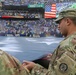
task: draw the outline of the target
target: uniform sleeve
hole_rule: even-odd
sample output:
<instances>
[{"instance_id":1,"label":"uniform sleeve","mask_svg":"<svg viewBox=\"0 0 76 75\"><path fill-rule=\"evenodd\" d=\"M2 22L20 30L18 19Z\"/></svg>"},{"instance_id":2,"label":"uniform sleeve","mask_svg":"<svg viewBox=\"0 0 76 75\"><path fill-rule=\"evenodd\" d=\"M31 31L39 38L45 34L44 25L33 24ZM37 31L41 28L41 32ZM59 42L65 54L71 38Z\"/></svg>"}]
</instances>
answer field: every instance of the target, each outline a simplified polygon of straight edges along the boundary
<instances>
[{"instance_id":1,"label":"uniform sleeve","mask_svg":"<svg viewBox=\"0 0 76 75\"><path fill-rule=\"evenodd\" d=\"M69 74L74 75L76 74L76 50L74 46L69 47L71 46L66 46L61 48L60 47L55 50L51 59L48 70L39 65L37 65L33 68L32 73L32 75L71 75Z\"/></svg>"},{"instance_id":2,"label":"uniform sleeve","mask_svg":"<svg viewBox=\"0 0 76 75\"><path fill-rule=\"evenodd\" d=\"M27 71L28 70L24 68L18 60L5 52L1 50L0 51L0 75L29 75L31 74Z\"/></svg>"},{"instance_id":3,"label":"uniform sleeve","mask_svg":"<svg viewBox=\"0 0 76 75\"><path fill-rule=\"evenodd\" d=\"M66 47L58 48L58 49L56 53L56 56L52 63L49 67L50 70L52 68L53 73L55 73L55 75L75 75L76 73L76 50L74 46L64 46Z\"/></svg>"},{"instance_id":4,"label":"uniform sleeve","mask_svg":"<svg viewBox=\"0 0 76 75\"><path fill-rule=\"evenodd\" d=\"M31 75L44 75L47 71L47 69L42 66L38 64L37 63L33 69L32 68Z\"/></svg>"}]
</instances>

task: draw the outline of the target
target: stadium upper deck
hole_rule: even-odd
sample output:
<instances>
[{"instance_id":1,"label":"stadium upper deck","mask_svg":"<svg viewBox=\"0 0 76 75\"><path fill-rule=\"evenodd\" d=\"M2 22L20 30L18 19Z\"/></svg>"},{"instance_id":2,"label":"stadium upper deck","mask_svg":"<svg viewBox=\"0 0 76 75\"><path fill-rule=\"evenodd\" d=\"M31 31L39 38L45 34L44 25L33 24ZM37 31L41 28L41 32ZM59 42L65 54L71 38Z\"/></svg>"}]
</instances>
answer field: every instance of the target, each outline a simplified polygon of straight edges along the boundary
<instances>
[{"instance_id":1,"label":"stadium upper deck","mask_svg":"<svg viewBox=\"0 0 76 75\"><path fill-rule=\"evenodd\" d=\"M2 0L0 1L7 5L23 5L34 4L38 4L42 3L47 4L55 3L68 2L76 2L76 0Z\"/></svg>"}]
</instances>

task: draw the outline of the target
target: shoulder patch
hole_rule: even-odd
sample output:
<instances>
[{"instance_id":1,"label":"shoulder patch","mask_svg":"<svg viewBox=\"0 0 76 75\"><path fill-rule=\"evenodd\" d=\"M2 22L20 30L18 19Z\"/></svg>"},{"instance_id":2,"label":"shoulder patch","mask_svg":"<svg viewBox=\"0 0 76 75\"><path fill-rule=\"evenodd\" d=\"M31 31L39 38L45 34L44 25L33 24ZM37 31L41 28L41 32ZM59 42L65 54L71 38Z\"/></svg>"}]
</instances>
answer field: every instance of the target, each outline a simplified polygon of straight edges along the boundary
<instances>
[{"instance_id":1,"label":"shoulder patch","mask_svg":"<svg viewBox=\"0 0 76 75\"><path fill-rule=\"evenodd\" d=\"M59 66L60 71L63 72L67 71L68 69L68 65L65 63L61 63Z\"/></svg>"}]
</instances>

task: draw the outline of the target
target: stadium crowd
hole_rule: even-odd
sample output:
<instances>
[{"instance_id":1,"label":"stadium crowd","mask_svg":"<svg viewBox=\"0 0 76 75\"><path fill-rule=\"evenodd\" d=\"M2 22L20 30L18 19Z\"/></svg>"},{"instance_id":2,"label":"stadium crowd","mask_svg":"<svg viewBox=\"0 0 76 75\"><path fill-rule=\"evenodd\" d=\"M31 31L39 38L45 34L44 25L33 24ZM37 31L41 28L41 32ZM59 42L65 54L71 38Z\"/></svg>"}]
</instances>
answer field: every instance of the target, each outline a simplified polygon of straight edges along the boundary
<instances>
[{"instance_id":1,"label":"stadium crowd","mask_svg":"<svg viewBox=\"0 0 76 75\"><path fill-rule=\"evenodd\" d=\"M62 36L57 28L57 24L55 24L54 19L47 19L43 18L42 20L42 18L38 20L27 21L17 20L19 21L11 20L0 20L0 35L3 36L18 36L33 37L42 37L51 36L52 35L53 36L62 37ZM66 8L73 4L75 0L69 1L71 0L3 0L1 1L5 3L3 4L10 5L20 5L35 4L44 3L45 4L45 8L49 3L49 8L51 3L56 3L56 9L57 7L56 11L58 11L56 13L60 12L61 10ZM24 14L21 12L15 13L15 11L11 11L13 12L11 14L9 10L6 12L7 11L2 12L4 11L0 11L0 16L4 15L3 14L7 15L5 14L10 15L17 15L15 16L19 15L25 15L26 18L27 16L26 17L27 13L27 12ZM41 15L39 14L35 14L35 13L31 15L31 17L36 17L34 18L38 17L39 19ZM30 15L29 13L28 16L30 16ZM45 11L47 9L46 7Z\"/></svg>"},{"instance_id":2,"label":"stadium crowd","mask_svg":"<svg viewBox=\"0 0 76 75\"><path fill-rule=\"evenodd\" d=\"M3 2L7 5L22 5L35 4L45 3L46 4L56 3L67 2L75 2L76 0L2 0L2 2Z\"/></svg>"},{"instance_id":3,"label":"stadium crowd","mask_svg":"<svg viewBox=\"0 0 76 75\"><path fill-rule=\"evenodd\" d=\"M3 10L5 11L0 11L0 16L4 16L2 15L7 16L16 16L18 19L18 16L22 18L39 18L43 16L38 12L34 12L32 13L27 11L23 11L13 10L9 11L11 10Z\"/></svg>"},{"instance_id":4,"label":"stadium crowd","mask_svg":"<svg viewBox=\"0 0 76 75\"><path fill-rule=\"evenodd\" d=\"M5 36L19 36L32 37L41 37L52 36L50 35L55 36L61 36L57 28L57 26L54 22L54 20L46 19L48 20L43 19L39 20L27 21L21 21L23 20L17 21L9 20L11 21L7 20L1 20L0 23L0 27L1 25L0 30L0 35Z\"/></svg>"}]
</instances>

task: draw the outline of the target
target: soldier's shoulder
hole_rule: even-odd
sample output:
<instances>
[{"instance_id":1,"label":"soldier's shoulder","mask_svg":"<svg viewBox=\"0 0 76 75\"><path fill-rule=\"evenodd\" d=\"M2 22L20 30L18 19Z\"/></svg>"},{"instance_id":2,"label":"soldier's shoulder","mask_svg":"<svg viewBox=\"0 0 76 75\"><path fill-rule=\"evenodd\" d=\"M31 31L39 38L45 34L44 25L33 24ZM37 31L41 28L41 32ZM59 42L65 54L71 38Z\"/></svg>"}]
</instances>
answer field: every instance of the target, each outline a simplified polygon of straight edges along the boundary
<instances>
[{"instance_id":1,"label":"soldier's shoulder","mask_svg":"<svg viewBox=\"0 0 76 75\"><path fill-rule=\"evenodd\" d=\"M76 34L73 34L71 38L70 37L70 42L72 45L76 45Z\"/></svg>"}]
</instances>

